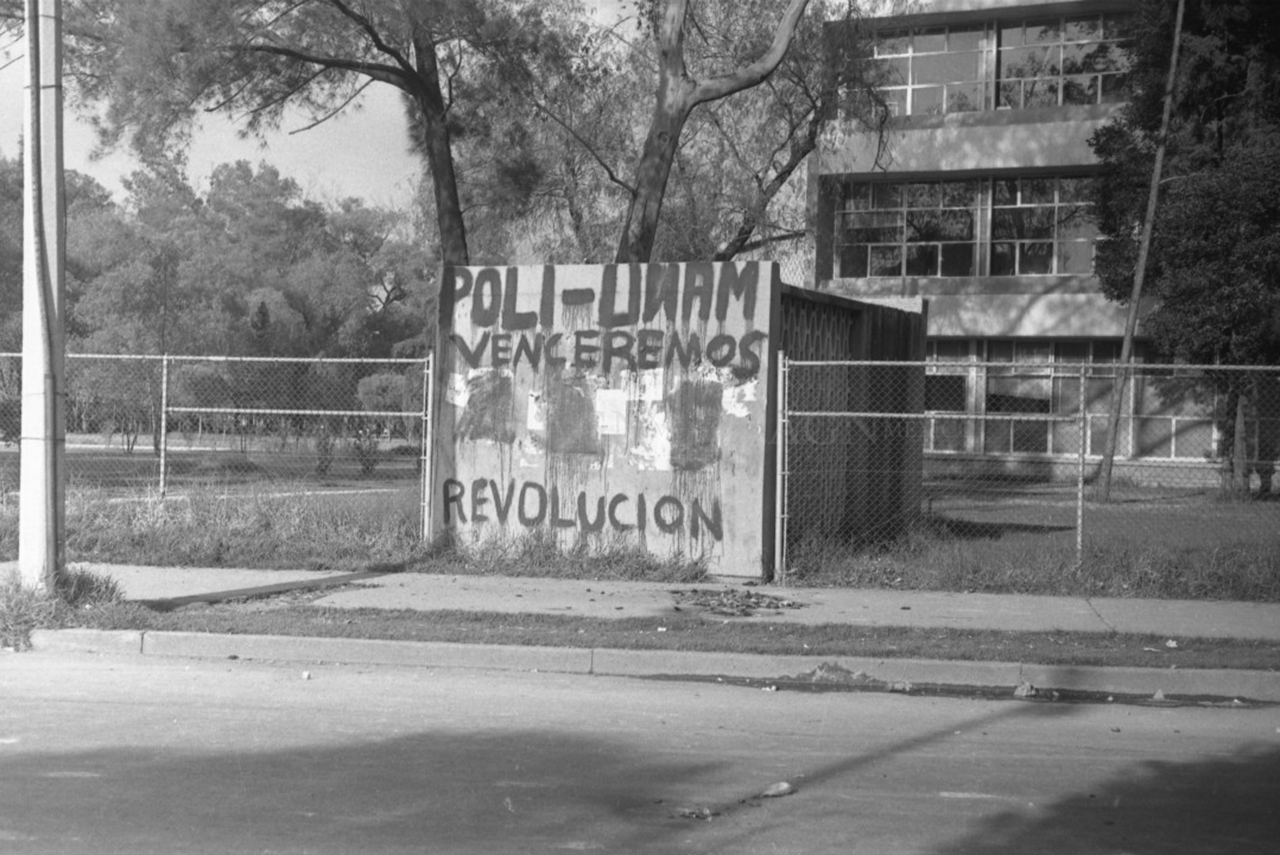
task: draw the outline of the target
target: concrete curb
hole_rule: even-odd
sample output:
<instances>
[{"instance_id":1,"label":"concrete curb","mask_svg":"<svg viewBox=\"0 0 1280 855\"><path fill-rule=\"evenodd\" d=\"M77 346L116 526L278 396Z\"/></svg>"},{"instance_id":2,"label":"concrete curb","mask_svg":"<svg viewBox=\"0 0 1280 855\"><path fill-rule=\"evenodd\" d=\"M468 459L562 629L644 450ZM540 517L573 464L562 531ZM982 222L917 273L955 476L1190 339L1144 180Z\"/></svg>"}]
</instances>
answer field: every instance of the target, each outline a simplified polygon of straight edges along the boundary
<instances>
[{"instance_id":1,"label":"concrete curb","mask_svg":"<svg viewBox=\"0 0 1280 855\"><path fill-rule=\"evenodd\" d=\"M536 671L607 676L672 676L780 680L808 673L826 662L884 683L930 684L949 687L1016 687L1026 682L1040 689L1146 696L1161 692L1166 696L1233 698L1280 703L1280 673L1242 670L1170 669L1060 666L999 662L823 657L595 648L533 647L454 643L173 632L113 631L68 629L33 631L31 648L38 652L148 655L166 657L262 660L448 668Z\"/></svg>"}]
</instances>

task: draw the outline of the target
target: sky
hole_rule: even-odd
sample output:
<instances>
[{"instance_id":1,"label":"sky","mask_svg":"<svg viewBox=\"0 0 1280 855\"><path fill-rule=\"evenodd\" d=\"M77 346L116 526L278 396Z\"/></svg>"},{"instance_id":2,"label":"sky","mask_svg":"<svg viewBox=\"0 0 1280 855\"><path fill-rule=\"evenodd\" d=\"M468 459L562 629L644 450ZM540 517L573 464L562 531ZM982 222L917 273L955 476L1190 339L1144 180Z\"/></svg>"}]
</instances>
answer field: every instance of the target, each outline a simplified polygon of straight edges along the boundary
<instances>
[{"instance_id":1,"label":"sky","mask_svg":"<svg viewBox=\"0 0 1280 855\"><path fill-rule=\"evenodd\" d=\"M188 154L188 177L198 190L207 187L209 175L216 165L244 159L255 165L263 160L297 182L308 199L330 204L347 197L360 197L369 205L408 211L423 171L420 159L408 153L406 122L398 91L388 85L375 83L366 89L360 100L332 119L311 130L293 134L287 133L309 124L301 115L283 123L281 132L270 135L265 148L259 140L238 138L235 124L222 114L206 116ZM117 202L123 202L126 194L120 181L139 166L127 153L118 151L94 158L95 138L91 127L68 107L64 120L64 167L92 176L112 193ZM18 157L22 133L27 66L19 59L0 70L0 156ZM626 6L628 0L585 0L598 18L615 20ZM22 44L12 46L7 57L0 51L0 64L22 53Z\"/></svg>"},{"instance_id":2,"label":"sky","mask_svg":"<svg viewBox=\"0 0 1280 855\"><path fill-rule=\"evenodd\" d=\"M206 116L189 152L188 177L197 188L205 187L215 165L244 158L254 164L264 160L298 183L307 197L325 203L356 195L371 205L408 210L421 172L421 161L408 153L406 124L397 89L375 83L364 92L358 112L349 109L317 128L296 134L286 133L308 124L301 116L283 124L281 133L273 134L264 148L259 141L238 139L234 123L221 116ZM139 166L126 152L114 152L100 158L92 157L96 142L92 128L69 108L64 119L64 161L66 168L92 176L122 202L126 196L120 181ZM23 123L26 64L18 60L0 71L0 155L18 157Z\"/></svg>"}]
</instances>

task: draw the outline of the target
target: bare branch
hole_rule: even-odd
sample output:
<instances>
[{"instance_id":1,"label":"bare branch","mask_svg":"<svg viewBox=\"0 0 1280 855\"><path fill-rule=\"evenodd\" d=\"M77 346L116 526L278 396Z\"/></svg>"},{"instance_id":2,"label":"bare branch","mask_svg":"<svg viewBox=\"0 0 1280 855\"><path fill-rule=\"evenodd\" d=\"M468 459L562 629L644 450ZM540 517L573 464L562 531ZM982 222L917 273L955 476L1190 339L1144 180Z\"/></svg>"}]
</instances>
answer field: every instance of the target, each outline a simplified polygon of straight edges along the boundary
<instances>
[{"instance_id":1,"label":"bare branch","mask_svg":"<svg viewBox=\"0 0 1280 855\"><path fill-rule=\"evenodd\" d=\"M758 84L769 76L781 62L786 53L800 20L806 9L809 0L791 0L775 33L771 45L760 58L735 72L697 85L693 94L693 103L697 104L720 99Z\"/></svg>"},{"instance_id":2,"label":"bare branch","mask_svg":"<svg viewBox=\"0 0 1280 855\"><path fill-rule=\"evenodd\" d=\"M288 134L292 135L304 132L314 128L334 117L353 101L363 93L363 91L376 81L368 80L362 84L347 98L327 113L308 124L302 127L289 131Z\"/></svg>"}]
</instances>

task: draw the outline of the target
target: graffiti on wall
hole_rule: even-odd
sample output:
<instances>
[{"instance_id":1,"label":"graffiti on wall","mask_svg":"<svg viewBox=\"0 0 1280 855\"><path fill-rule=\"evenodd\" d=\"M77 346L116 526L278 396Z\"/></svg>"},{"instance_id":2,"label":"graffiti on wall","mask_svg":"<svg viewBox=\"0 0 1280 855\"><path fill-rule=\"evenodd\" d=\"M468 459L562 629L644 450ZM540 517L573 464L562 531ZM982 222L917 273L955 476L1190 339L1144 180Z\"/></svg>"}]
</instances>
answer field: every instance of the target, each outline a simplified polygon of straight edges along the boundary
<instances>
[{"instance_id":1,"label":"graffiti on wall","mask_svg":"<svg viewBox=\"0 0 1280 855\"><path fill-rule=\"evenodd\" d=\"M445 527L547 528L591 534L610 534L720 544L734 524L724 499L736 481L760 469L746 460L762 450L772 269L768 264L682 264L451 268L443 285L442 380L449 432L441 440L453 466L436 481L440 520Z\"/></svg>"}]
</instances>

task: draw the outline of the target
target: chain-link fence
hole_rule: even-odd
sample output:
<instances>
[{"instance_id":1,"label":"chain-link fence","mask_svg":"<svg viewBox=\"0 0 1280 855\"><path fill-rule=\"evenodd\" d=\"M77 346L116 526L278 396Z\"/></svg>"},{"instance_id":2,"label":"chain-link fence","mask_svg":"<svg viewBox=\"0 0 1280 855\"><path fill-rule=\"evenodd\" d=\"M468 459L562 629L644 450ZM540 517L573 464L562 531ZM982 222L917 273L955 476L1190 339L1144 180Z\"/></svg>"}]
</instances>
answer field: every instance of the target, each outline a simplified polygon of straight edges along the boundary
<instances>
[{"instance_id":1,"label":"chain-link fence","mask_svg":"<svg viewBox=\"0 0 1280 855\"><path fill-rule=\"evenodd\" d=\"M1280 541L1280 501L1270 501L1280 444L1280 368L1138 365L1124 372L1115 363L801 362L782 360L780 371L781 517L782 572L837 554L884 552L908 543L1013 539L1071 553L1078 566L1091 549L1140 555L1149 550L1206 552L1220 546L1274 550Z\"/></svg>"},{"instance_id":2,"label":"chain-link fence","mask_svg":"<svg viewBox=\"0 0 1280 855\"><path fill-rule=\"evenodd\" d=\"M65 403L67 483L74 489L89 489L110 495L182 493L212 488L233 493L238 488L339 492L397 490L421 485L428 417L425 406L429 359L309 359L69 354L66 363ZM21 356L0 353L0 463L0 485L6 492L17 488L19 459Z\"/></svg>"}]
</instances>

